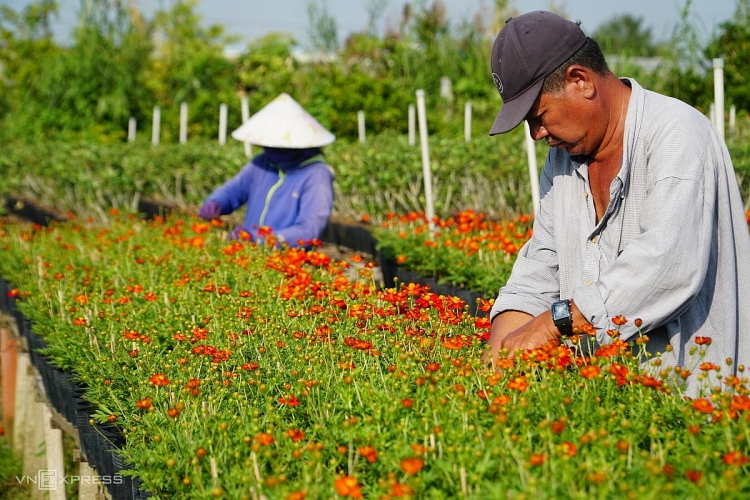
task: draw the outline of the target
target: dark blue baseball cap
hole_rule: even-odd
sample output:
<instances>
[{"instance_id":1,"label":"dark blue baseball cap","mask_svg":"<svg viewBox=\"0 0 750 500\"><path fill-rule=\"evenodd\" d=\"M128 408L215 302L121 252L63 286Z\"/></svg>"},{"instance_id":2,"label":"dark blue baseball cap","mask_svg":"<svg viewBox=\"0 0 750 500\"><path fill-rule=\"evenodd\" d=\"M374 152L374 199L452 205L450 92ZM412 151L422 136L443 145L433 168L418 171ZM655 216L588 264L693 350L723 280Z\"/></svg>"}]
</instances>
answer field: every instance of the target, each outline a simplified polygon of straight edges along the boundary
<instances>
[{"instance_id":1,"label":"dark blue baseball cap","mask_svg":"<svg viewBox=\"0 0 750 500\"><path fill-rule=\"evenodd\" d=\"M546 11L534 11L508 20L496 38L493 46L491 62L492 76L503 102L489 134L494 135L509 132L524 120L540 93L545 79L583 46L587 38L578 24Z\"/></svg>"}]
</instances>

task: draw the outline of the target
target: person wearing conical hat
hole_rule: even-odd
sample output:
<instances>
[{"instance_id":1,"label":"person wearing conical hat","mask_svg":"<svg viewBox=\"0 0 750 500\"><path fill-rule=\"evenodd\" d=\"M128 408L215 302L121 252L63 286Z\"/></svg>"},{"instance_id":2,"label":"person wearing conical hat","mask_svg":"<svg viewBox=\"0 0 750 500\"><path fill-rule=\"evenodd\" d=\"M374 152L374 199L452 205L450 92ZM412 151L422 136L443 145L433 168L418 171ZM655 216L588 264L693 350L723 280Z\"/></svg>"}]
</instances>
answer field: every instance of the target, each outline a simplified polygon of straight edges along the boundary
<instances>
[{"instance_id":1,"label":"person wearing conical hat","mask_svg":"<svg viewBox=\"0 0 750 500\"><path fill-rule=\"evenodd\" d=\"M333 172L323 156L321 148L334 142L335 137L307 112L288 94L282 93L231 134L234 139L264 148L264 150L243 167L240 172L217 189L205 200L198 214L202 219L215 220L246 205L244 221L231 232L230 239L242 239L260 242L272 239L275 244L293 247L310 245L312 241L320 236L328 221L333 205Z\"/></svg>"}]
</instances>

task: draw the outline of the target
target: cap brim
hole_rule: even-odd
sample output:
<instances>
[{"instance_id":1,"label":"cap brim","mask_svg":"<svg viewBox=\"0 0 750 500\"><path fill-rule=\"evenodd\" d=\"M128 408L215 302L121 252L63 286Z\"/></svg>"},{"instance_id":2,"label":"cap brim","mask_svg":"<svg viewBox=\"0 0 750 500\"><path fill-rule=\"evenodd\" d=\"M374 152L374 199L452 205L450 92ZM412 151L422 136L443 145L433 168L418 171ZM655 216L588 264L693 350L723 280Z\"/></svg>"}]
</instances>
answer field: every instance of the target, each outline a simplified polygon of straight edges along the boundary
<instances>
[{"instance_id":1,"label":"cap brim","mask_svg":"<svg viewBox=\"0 0 750 500\"><path fill-rule=\"evenodd\" d=\"M516 98L511 101L503 103L491 129L489 135L491 136L508 132L512 130L517 126L525 119L541 91L545 79L540 80Z\"/></svg>"}]
</instances>

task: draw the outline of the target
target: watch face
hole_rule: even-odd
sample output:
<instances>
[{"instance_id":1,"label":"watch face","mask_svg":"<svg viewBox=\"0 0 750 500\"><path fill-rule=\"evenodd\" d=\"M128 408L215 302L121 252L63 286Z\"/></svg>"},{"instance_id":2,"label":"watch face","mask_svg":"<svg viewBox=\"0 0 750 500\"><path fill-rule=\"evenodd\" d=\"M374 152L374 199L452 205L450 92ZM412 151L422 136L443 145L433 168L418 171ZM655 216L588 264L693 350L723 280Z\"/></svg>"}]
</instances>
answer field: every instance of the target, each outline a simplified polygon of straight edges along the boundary
<instances>
[{"instance_id":1,"label":"watch face","mask_svg":"<svg viewBox=\"0 0 750 500\"><path fill-rule=\"evenodd\" d=\"M566 318L570 316L569 308L567 303L563 301L553 303L552 310L553 318L557 319L558 318Z\"/></svg>"}]
</instances>

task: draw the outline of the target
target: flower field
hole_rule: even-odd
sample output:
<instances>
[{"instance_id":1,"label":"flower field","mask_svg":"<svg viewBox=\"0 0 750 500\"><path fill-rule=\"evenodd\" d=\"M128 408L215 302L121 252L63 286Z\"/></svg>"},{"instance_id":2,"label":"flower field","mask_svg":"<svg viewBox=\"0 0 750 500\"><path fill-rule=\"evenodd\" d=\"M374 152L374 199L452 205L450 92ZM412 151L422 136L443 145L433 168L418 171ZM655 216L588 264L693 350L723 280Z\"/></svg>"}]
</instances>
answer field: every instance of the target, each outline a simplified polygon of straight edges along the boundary
<instances>
[{"instance_id":1,"label":"flower field","mask_svg":"<svg viewBox=\"0 0 750 500\"><path fill-rule=\"evenodd\" d=\"M480 360L490 325L486 317L468 315L462 302L407 283L396 289L379 289L372 280L372 263L363 262L355 271L317 251L278 250L224 240L225 228L180 215L152 221L114 214L108 227L73 221L44 228L3 223L0 230L0 274L14 286L8 294L48 346L42 353L57 368L72 373L95 408L89 425L114 425L125 438L121 454L153 498L319 499L324 498L746 498L750 492L750 397L734 377L723 378L724 391L714 391L692 401L682 397L677 383L686 371L648 374L638 370L637 354L619 340L585 357L577 347L553 345L501 362L497 372L481 367ZM719 374L722 367L702 363L699 355L707 337L695 346L692 369ZM638 318L616 318L619 323Z\"/></svg>"}]
</instances>

